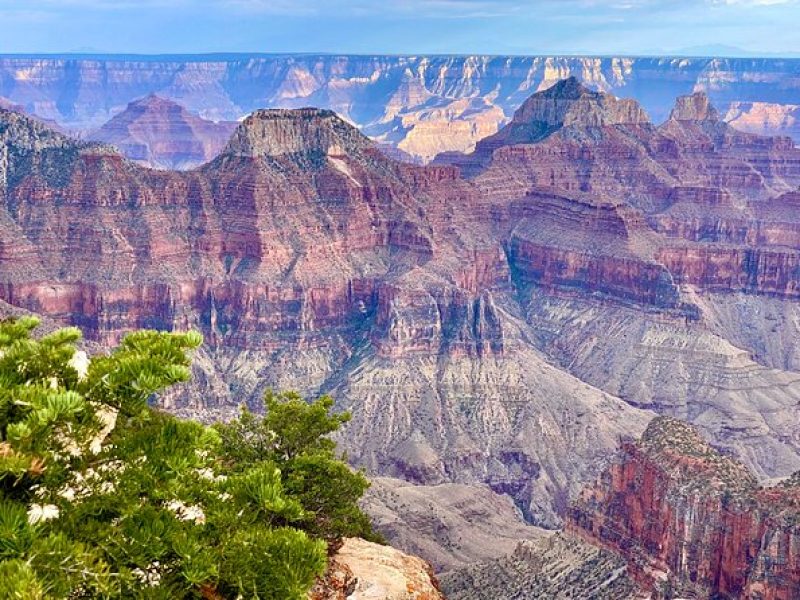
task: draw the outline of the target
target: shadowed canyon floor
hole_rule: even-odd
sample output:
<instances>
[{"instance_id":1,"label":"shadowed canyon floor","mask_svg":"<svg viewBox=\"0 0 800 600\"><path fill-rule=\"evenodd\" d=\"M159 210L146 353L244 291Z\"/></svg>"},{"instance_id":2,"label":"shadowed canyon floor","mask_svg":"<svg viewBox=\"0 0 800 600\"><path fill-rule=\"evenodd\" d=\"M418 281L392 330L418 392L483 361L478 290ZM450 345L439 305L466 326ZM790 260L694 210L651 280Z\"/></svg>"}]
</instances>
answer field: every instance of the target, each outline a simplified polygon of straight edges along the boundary
<instances>
[{"instance_id":1,"label":"shadowed canyon floor","mask_svg":"<svg viewBox=\"0 0 800 600\"><path fill-rule=\"evenodd\" d=\"M256 111L240 124L217 159L189 172L144 169L106 146L74 141L18 113L0 110L0 300L83 328L94 343L105 344L135 328L198 328L207 340L196 360L194 385L160 401L171 410L205 419L226 417L244 400L255 406L267 386L330 394L354 417L339 440L353 462L373 474L406 481L380 480L367 503L393 541L406 550L421 553L442 569L494 558L540 533L522 522L557 527L584 484L601 472L621 441L638 437L657 413L684 418L762 478L785 476L800 468L798 301L800 297L800 152L790 139L742 133L723 122L704 94L680 97L665 124L654 126L637 103L588 89L570 78L525 100L507 126L479 143L472 154L441 154L434 165L416 166L393 161L332 111L313 109ZM459 528L468 514L506 513L493 545L478 545L436 533ZM411 520L427 533L413 537L397 523Z\"/></svg>"}]
</instances>

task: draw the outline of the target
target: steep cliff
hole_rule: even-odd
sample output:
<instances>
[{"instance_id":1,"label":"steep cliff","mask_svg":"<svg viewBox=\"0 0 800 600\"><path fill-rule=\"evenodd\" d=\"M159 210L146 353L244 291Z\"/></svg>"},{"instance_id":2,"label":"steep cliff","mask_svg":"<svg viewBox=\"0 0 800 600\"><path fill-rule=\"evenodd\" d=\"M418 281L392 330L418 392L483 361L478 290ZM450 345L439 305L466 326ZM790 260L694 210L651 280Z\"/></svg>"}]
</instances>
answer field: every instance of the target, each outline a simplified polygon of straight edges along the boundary
<instances>
[{"instance_id":1,"label":"steep cliff","mask_svg":"<svg viewBox=\"0 0 800 600\"><path fill-rule=\"evenodd\" d=\"M732 102L725 116L725 120L738 130L763 135L789 135L796 141L800 140L800 106L795 103L788 103L784 104L771 102Z\"/></svg>"},{"instance_id":2,"label":"steep cliff","mask_svg":"<svg viewBox=\"0 0 800 600\"><path fill-rule=\"evenodd\" d=\"M554 525L569 496L593 470L599 455L612 450L620 433L631 427L642 430L650 416L555 369L527 342L527 327L506 303L512 292L506 258L476 191L448 167L414 167L390 161L356 130L327 110L260 111L245 120L224 151L200 170L182 173L144 170L106 149L43 136L36 144L65 144L69 151L55 157L61 179L50 183L44 170L13 160L12 170L26 173L8 191L0 257L4 266L0 295L11 303L84 327L90 339L107 343L135 327L198 328L207 339L196 364L198 388L162 401L167 407L205 418L231 411L236 398L256 402L266 387L295 388L307 393L331 391L354 418L343 441L351 459L375 472L426 484L450 483L483 484L513 497L531 520ZM27 134L20 129L8 146L22 146ZM464 201L472 207L468 212L453 209Z\"/></svg>"},{"instance_id":3,"label":"steep cliff","mask_svg":"<svg viewBox=\"0 0 800 600\"><path fill-rule=\"evenodd\" d=\"M636 579L662 597L696 597L757 598L767 600L788 600L800 595L800 479L796 476L774 487L760 487L756 479L741 463L716 451L690 426L670 418L659 417L650 424L639 442L625 444L620 457L595 483L584 491L569 512L568 529L622 554Z\"/></svg>"},{"instance_id":4,"label":"steep cliff","mask_svg":"<svg viewBox=\"0 0 800 600\"><path fill-rule=\"evenodd\" d=\"M98 129L87 134L87 139L115 146L128 158L146 166L165 169L186 169L195 167L214 158L223 148L236 128L238 123L228 121L214 122L203 119L191 113L175 102L152 95L130 102L127 107Z\"/></svg>"}]
</instances>

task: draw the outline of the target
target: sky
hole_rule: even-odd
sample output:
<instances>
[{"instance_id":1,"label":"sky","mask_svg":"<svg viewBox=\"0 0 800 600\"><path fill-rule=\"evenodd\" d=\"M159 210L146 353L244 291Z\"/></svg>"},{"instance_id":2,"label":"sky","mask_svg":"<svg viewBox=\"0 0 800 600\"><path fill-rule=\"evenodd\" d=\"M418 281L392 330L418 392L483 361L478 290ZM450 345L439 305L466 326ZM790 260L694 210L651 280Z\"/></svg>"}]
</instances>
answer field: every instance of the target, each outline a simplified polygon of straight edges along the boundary
<instances>
[{"instance_id":1,"label":"sky","mask_svg":"<svg viewBox=\"0 0 800 600\"><path fill-rule=\"evenodd\" d=\"M434 54L573 54L779 56L800 56L800 0L0 0L0 53L132 53L153 54L263 52Z\"/></svg>"}]
</instances>

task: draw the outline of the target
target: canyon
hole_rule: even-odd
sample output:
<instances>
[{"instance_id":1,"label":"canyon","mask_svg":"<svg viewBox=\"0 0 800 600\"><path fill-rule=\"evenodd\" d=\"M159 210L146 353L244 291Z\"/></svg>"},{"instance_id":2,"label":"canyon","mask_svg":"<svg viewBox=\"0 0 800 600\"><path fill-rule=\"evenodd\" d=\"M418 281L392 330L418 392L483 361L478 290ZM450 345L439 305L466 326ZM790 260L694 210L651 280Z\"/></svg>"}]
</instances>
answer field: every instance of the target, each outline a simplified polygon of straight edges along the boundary
<instances>
[{"instance_id":1,"label":"canyon","mask_svg":"<svg viewBox=\"0 0 800 600\"><path fill-rule=\"evenodd\" d=\"M578 574L598 561L613 571L620 568L618 557L585 548L573 538L555 540L533 525L589 531L612 552L625 551L603 540L590 514L579 527L574 498L594 493L598 516L607 500L592 486L622 442L629 449L658 414L689 421L718 450L739 460L753 482L788 476L800 469L800 334L800 151L789 137L766 137L732 128L702 91L678 97L664 122L656 126L639 103L587 87L568 77L524 99L506 125L476 143L473 152L443 152L428 166L394 160L358 129L329 109L307 108L257 110L241 122L217 157L190 171L152 170L136 164L108 145L72 139L16 111L0 109L0 301L84 329L90 344L107 345L134 328L198 329L206 339L194 362L194 383L158 401L168 410L206 420L226 418L244 401L255 407L267 387L330 394L353 418L338 440L353 463L380 477L366 502L392 543L454 574L445 584L519 571L542 551L568 558ZM491 544L466 543L454 533L470 522L469 540L487 539L491 534L463 515L500 514ZM614 578L620 591L654 583L629 566L633 578ZM408 521L418 523L421 535L409 536ZM481 571L458 571L478 561Z\"/></svg>"},{"instance_id":2,"label":"canyon","mask_svg":"<svg viewBox=\"0 0 800 600\"><path fill-rule=\"evenodd\" d=\"M70 131L84 133L98 129L133 102L153 94L176 102L208 121L236 121L257 109L316 107L330 109L362 129L364 133L426 162L445 151L469 152L480 139L500 129L527 97L573 75L599 91L637 99L656 124L668 119L673 97L703 90L726 117L756 133L798 136L791 107L798 103L800 59L756 58L536 56L416 56L277 54L220 54L201 56L114 56L92 55L36 56L0 56L0 93L32 114L56 121Z\"/></svg>"}]
</instances>

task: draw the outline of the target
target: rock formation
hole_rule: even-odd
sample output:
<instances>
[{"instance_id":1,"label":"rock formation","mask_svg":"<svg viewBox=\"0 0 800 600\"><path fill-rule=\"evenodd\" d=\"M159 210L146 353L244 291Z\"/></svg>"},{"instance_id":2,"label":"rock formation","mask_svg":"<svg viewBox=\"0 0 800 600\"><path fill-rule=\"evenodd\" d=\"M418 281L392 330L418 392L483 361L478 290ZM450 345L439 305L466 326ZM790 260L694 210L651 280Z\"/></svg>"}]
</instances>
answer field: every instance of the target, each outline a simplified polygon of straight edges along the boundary
<instances>
[{"instance_id":1,"label":"rock formation","mask_svg":"<svg viewBox=\"0 0 800 600\"><path fill-rule=\"evenodd\" d=\"M266 387L332 394L354 417L340 440L352 461L377 474L425 486L460 484L509 496L527 521L555 527L584 482L592 479L623 437L639 435L656 412L686 418L764 478L786 475L800 468L800 426L794 416L800 395L800 336L795 336L798 295L800 153L789 140L740 133L719 120L704 95L681 99L668 122L654 127L635 103L590 90L571 79L533 96L494 141L469 180L450 164L416 166L391 160L355 128L327 109L259 110L243 121L219 156L190 173L144 169L105 146L73 141L14 113L0 112L0 300L84 328L93 341L106 344L134 328L198 328L207 341L196 357L194 386L159 401L169 409L204 419L224 417L242 400L255 406ZM430 547L438 562L460 560L456 551ZM540 132L517 143L518 132Z\"/></svg>"},{"instance_id":2,"label":"rock formation","mask_svg":"<svg viewBox=\"0 0 800 600\"><path fill-rule=\"evenodd\" d=\"M725 120L738 130L761 135L790 135L796 142L800 140L800 104L786 104L767 102L732 102L725 116Z\"/></svg>"},{"instance_id":3,"label":"rock formation","mask_svg":"<svg viewBox=\"0 0 800 600\"><path fill-rule=\"evenodd\" d=\"M373 478L362 502L362 507L370 516L374 525L394 547L411 554L425 557L438 572L449 571L469 564L482 562L511 553L520 541L538 539L546 535L546 531L525 523L520 512L508 496L494 492L487 486L457 484L417 485L398 479L379 477Z\"/></svg>"},{"instance_id":4,"label":"rock formation","mask_svg":"<svg viewBox=\"0 0 800 600\"><path fill-rule=\"evenodd\" d=\"M579 537L568 534L558 533L536 541L521 542L513 552L500 558L480 564L467 566L441 575L441 583L448 600L517 600L577 598L586 599L632 600L646 597L638 586L628 575L625 562L619 555L586 542Z\"/></svg>"},{"instance_id":5,"label":"rock formation","mask_svg":"<svg viewBox=\"0 0 800 600\"><path fill-rule=\"evenodd\" d=\"M330 559L326 574L309 593L309 600L444 600L445 596L440 591L437 580L430 566L419 558L407 555L387 546L383 546L356 538L345 538L342 545Z\"/></svg>"},{"instance_id":6,"label":"rock formation","mask_svg":"<svg viewBox=\"0 0 800 600\"><path fill-rule=\"evenodd\" d=\"M221 151L237 126L236 122L225 121L217 122L208 121L190 113L179 104L152 94L128 104L126 108L101 127L87 135L87 139L115 146L128 158L142 165L164 169L188 169L209 161Z\"/></svg>"},{"instance_id":7,"label":"rock formation","mask_svg":"<svg viewBox=\"0 0 800 600\"><path fill-rule=\"evenodd\" d=\"M755 477L740 463L714 449L690 426L671 418L659 417L651 422L639 442L624 444L620 457L595 483L584 491L569 512L568 528L587 539L612 549L625 557L632 576L659 597L736 598L757 598L765 600L787 600L800 594L800 475L772 487L760 487Z\"/></svg>"},{"instance_id":8,"label":"rock formation","mask_svg":"<svg viewBox=\"0 0 800 600\"><path fill-rule=\"evenodd\" d=\"M799 62L780 59L660 58L539 56L420 56L248 55L129 58L117 56L91 56L0 57L0 93L35 114L61 123L72 131L95 131L134 100L154 94L175 100L191 112L214 121L235 121L260 108L294 108L313 106L331 109L371 135L392 143L422 159L444 151L469 152L480 137L494 133L529 96L573 75L595 90L636 98L657 124L668 118L673 97L704 89L724 115L737 103L769 103L773 112L797 103ZM755 133L791 134L791 123L775 120L779 127Z\"/></svg>"}]
</instances>

